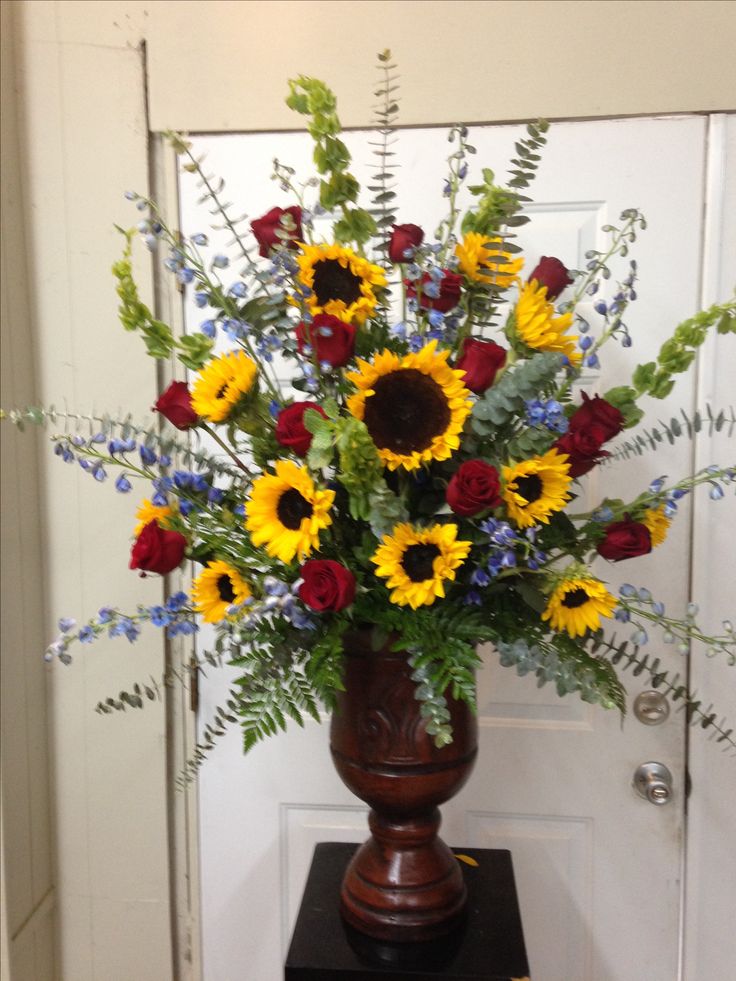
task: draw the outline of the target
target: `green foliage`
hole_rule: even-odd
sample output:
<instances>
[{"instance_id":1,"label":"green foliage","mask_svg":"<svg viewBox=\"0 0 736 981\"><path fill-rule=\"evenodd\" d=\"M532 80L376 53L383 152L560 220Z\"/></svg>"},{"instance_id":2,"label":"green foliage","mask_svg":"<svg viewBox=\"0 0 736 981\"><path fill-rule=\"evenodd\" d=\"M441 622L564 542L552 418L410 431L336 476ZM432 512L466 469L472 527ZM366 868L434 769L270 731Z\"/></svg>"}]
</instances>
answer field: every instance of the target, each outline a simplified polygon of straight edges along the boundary
<instances>
[{"instance_id":1,"label":"green foliage","mask_svg":"<svg viewBox=\"0 0 736 981\"><path fill-rule=\"evenodd\" d=\"M546 352L537 354L527 360L518 362L502 374L499 380L478 399L473 408L472 419L472 430L481 436L491 434L493 429L506 424L519 414L524 415L524 405L527 400L537 398L553 381L560 368L560 353Z\"/></svg>"},{"instance_id":2,"label":"green foliage","mask_svg":"<svg viewBox=\"0 0 736 981\"><path fill-rule=\"evenodd\" d=\"M361 246L376 232L376 223L371 214L363 209L349 207L350 203L357 201L359 190L358 182L348 169L351 159L348 149L339 137L341 126L337 111L337 101L329 87L322 81L304 76L289 81L289 94L286 100L287 106L298 113L309 117L308 130L315 143L313 157L318 172L322 177L320 184L320 203L328 212L340 207L342 216L334 227L335 239L340 242L354 242Z\"/></svg>"},{"instance_id":3,"label":"green foliage","mask_svg":"<svg viewBox=\"0 0 736 981\"><path fill-rule=\"evenodd\" d=\"M731 438L736 430L736 415L733 407L716 412L707 404L704 415L697 411L691 417L681 409L681 420L673 416L668 423L660 420L661 429L657 427L643 430L616 447L611 454L610 460L623 460L642 455L649 450L655 450L665 443L673 445L677 439L684 437L692 439L701 432L711 435L715 432L723 432Z\"/></svg>"},{"instance_id":4,"label":"green foliage","mask_svg":"<svg viewBox=\"0 0 736 981\"><path fill-rule=\"evenodd\" d=\"M165 359L175 353L180 361L191 370L199 370L209 358L213 342L203 335L190 335L179 339L175 338L169 326L154 317L147 305L141 300L133 274L131 257L133 232L120 230L125 237L126 242L122 258L113 264L112 271L117 281L117 293L120 299L119 318L126 331L139 331L143 336L147 352L152 358Z\"/></svg>"},{"instance_id":5,"label":"green foliage","mask_svg":"<svg viewBox=\"0 0 736 981\"><path fill-rule=\"evenodd\" d=\"M549 682L553 682L560 697L577 691L585 702L601 704L605 708L617 707L623 715L626 709L625 692L612 667L603 659L594 657L565 634L556 634L550 640L542 639L530 644L525 638L519 637L512 642L497 641L495 645L503 666L515 665L518 675L535 674L539 688Z\"/></svg>"},{"instance_id":6,"label":"green foliage","mask_svg":"<svg viewBox=\"0 0 736 981\"><path fill-rule=\"evenodd\" d=\"M644 411L636 405L636 391L629 386L619 386L608 390L603 396L609 403L618 409L622 413L624 420L624 428L630 428L638 424L644 416Z\"/></svg>"},{"instance_id":7,"label":"green foliage","mask_svg":"<svg viewBox=\"0 0 736 981\"><path fill-rule=\"evenodd\" d=\"M508 189L495 184L495 176L491 168L483 168L482 173L482 184L470 185L468 189L478 200L477 206L466 213L461 226L463 233L474 232L490 236L496 235L503 226L520 227L529 221L528 216L519 214L522 204L530 200L519 193L529 187L535 175L541 157L538 151L544 147L549 124L545 120L527 126L528 138L522 139L515 144L517 157L511 159L512 167ZM505 248L509 251L507 242Z\"/></svg>"},{"instance_id":8,"label":"green foliage","mask_svg":"<svg viewBox=\"0 0 736 981\"><path fill-rule=\"evenodd\" d=\"M401 520L406 520L406 511L401 501L386 485L383 474L385 469L364 423L350 415L338 417L336 407L327 406L326 411L333 413L326 420L315 411L309 409L304 416L304 425L313 435L307 461L312 469L319 470L331 465L336 450L338 458L337 478L349 494L349 514L353 519L368 521L377 536L384 533Z\"/></svg>"},{"instance_id":9,"label":"green foliage","mask_svg":"<svg viewBox=\"0 0 736 981\"><path fill-rule=\"evenodd\" d=\"M378 142L371 141L373 155L377 157L376 172L367 188L373 194L370 212L376 224L376 235L383 240L376 247L384 250L387 246L386 236L396 219L392 205L396 198L393 181L396 165L390 162L395 153L389 148L395 145L397 139L393 136L398 118L398 75L392 74L397 69L391 60L391 53L388 49L378 55L381 78L378 87L374 92L375 97L381 101L374 107L376 130L379 138Z\"/></svg>"},{"instance_id":10,"label":"green foliage","mask_svg":"<svg viewBox=\"0 0 736 981\"><path fill-rule=\"evenodd\" d=\"M609 639L604 636L603 631L599 631L587 641L593 654L602 649L606 654L606 658L612 666L624 671L630 670L635 678L645 673L654 688L659 689L685 712L688 723L706 730L711 730L716 742L723 744L723 748L736 752L736 741L733 728L726 728L727 724L724 717L720 718L712 703L705 705L681 678L680 673L672 673L662 669L660 658L648 654L642 655L639 648L626 641L618 643L615 635Z\"/></svg>"},{"instance_id":11,"label":"green foliage","mask_svg":"<svg viewBox=\"0 0 736 981\"><path fill-rule=\"evenodd\" d=\"M632 377L633 386L637 397L645 394L658 399L664 399L674 388L674 376L687 370L695 359L698 347L702 345L710 329L715 327L719 334L736 333L736 296L734 298L721 304L715 304L683 322L675 330L673 336L662 345L656 360L637 366Z\"/></svg>"}]
</instances>

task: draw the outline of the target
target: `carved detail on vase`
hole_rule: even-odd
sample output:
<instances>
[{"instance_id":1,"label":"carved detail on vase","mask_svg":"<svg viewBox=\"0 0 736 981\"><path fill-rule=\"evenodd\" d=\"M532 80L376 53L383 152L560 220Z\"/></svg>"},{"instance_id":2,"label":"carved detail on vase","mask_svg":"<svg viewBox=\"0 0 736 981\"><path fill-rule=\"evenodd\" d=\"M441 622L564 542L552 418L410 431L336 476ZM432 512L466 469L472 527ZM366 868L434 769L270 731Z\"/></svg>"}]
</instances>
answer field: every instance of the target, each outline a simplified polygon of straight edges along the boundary
<instances>
[{"instance_id":1,"label":"carved detail on vase","mask_svg":"<svg viewBox=\"0 0 736 981\"><path fill-rule=\"evenodd\" d=\"M457 860L437 833L440 823L439 805L456 794L468 778L477 754L477 728L474 714L465 703L448 699L454 738L450 746L437 748L425 729L406 653L371 649L369 631L348 634L345 643L345 691L339 693L331 727L331 750L336 769L350 790L372 807L369 819L371 835L355 855L345 875L341 896L342 916L356 928L378 939L415 941L431 938L451 929L462 913L467 895Z\"/></svg>"}]
</instances>

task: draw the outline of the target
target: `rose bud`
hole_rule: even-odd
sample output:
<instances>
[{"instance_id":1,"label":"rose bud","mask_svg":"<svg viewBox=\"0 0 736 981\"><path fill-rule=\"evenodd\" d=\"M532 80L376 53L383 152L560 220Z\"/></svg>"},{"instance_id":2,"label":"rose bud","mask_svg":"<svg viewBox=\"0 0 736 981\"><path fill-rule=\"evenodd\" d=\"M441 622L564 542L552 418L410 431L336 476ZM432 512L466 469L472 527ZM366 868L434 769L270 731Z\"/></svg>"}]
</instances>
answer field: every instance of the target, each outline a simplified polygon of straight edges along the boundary
<instances>
[{"instance_id":1,"label":"rose bud","mask_svg":"<svg viewBox=\"0 0 736 981\"><path fill-rule=\"evenodd\" d=\"M172 571L182 562L187 542L185 537L178 532L162 529L156 520L151 520L143 529L132 547L129 568L164 575Z\"/></svg>"},{"instance_id":2,"label":"rose bud","mask_svg":"<svg viewBox=\"0 0 736 981\"><path fill-rule=\"evenodd\" d=\"M388 254L390 259L395 265L411 261L405 254L407 250L416 248L423 242L424 232L419 226L412 224L394 225L389 245Z\"/></svg>"},{"instance_id":3,"label":"rose bud","mask_svg":"<svg viewBox=\"0 0 736 981\"><path fill-rule=\"evenodd\" d=\"M301 567L300 574L303 581L299 588L299 598L309 607L320 612L328 611L336 612L350 605L354 600L356 588L356 580L352 572L344 566L334 560L310 560Z\"/></svg>"},{"instance_id":4,"label":"rose bud","mask_svg":"<svg viewBox=\"0 0 736 981\"><path fill-rule=\"evenodd\" d=\"M445 274L438 284L440 294L436 297L431 297L424 291L424 287L433 281L428 273L424 273L422 277L422 288L420 306L426 309L433 309L443 313L448 312L459 304L461 295L462 276L445 270ZM417 298L417 289L414 281L406 280L407 296L411 298Z\"/></svg>"},{"instance_id":5,"label":"rose bud","mask_svg":"<svg viewBox=\"0 0 736 981\"><path fill-rule=\"evenodd\" d=\"M254 235L259 245L259 253L261 257L267 257L272 249L287 245L291 248L297 248L297 243L302 237L301 218L302 214L300 206L292 206L285 209L275 207L258 219L253 220L250 224ZM287 213L291 216L296 227L288 233L281 221L281 216Z\"/></svg>"},{"instance_id":6,"label":"rose bud","mask_svg":"<svg viewBox=\"0 0 736 981\"><path fill-rule=\"evenodd\" d=\"M191 394L185 382L173 381L152 407L159 412L173 425L178 429L185 430L196 426L198 422L198 417L192 406Z\"/></svg>"},{"instance_id":7,"label":"rose bud","mask_svg":"<svg viewBox=\"0 0 736 981\"><path fill-rule=\"evenodd\" d=\"M306 428L303 421L304 414L308 409L312 409L319 413L323 418L327 418L322 408L316 402L307 401L303 402L296 402L282 409L279 414L275 431L275 436L280 445L289 448L299 456L305 457L311 444L312 434Z\"/></svg>"},{"instance_id":8,"label":"rose bud","mask_svg":"<svg viewBox=\"0 0 736 981\"><path fill-rule=\"evenodd\" d=\"M462 353L454 368L466 372L462 382L472 391L477 394L481 394L493 385L498 371L506 362L506 350L495 342L470 338L466 338L463 344Z\"/></svg>"},{"instance_id":9,"label":"rose bud","mask_svg":"<svg viewBox=\"0 0 736 981\"><path fill-rule=\"evenodd\" d=\"M603 428L592 424L583 430L575 431L570 430L557 440L554 444L558 451L568 455L569 474L573 479L585 474L611 454L600 449L605 439L605 432Z\"/></svg>"},{"instance_id":10,"label":"rose bud","mask_svg":"<svg viewBox=\"0 0 736 981\"><path fill-rule=\"evenodd\" d=\"M566 287L572 283L568 270L560 260L554 257L543 256L529 277L529 281L536 280L539 287L546 287L548 300L554 300Z\"/></svg>"},{"instance_id":11,"label":"rose bud","mask_svg":"<svg viewBox=\"0 0 736 981\"><path fill-rule=\"evenodd\" d=\"M582 393L583 404L576 409L569 421L569 432L585 432L592 424L603 430L604 436L601 442L606 442L620 433L624 427L624 416L619 410L604 399L598 396L590 399L587 394Z\"/></svg>"},{"instance_id":12,"label":"rose bud","mask_svg":"<svg viewBox=\"0 0 736 981\"><path fill-rule=\"evenodd\" d=\"M296 329L297 342L300 353L304 353L305 346L309 345L314 349L318 363L326 362L334 368L342 367L350 361L354 353L356 329L354 325L342 321L333 315L321 314L315 316L311 324L299 323Z\"/></svg>"},{"instance_id":13,"label":"rose bud","mask_svg":"<svg viewBox=\"0 0 736 981\"><path fill-rule=\"evenodd\" d=\"M623 520L608 525L605 529L605 537L597 546L598 553L603 557L612 561L618 561L647 554L652 550L651 534L649 530L643 523L634 521L627 514Z\"/></svg>"},{"instance_id":14,"label":"rose bud","mask_svg":"<svg viewBox=\"0 0 736 981\"><path fill-rule=\"evenodd\" d=\"M461 516L470 517L501 504L499 475L495 468L482 460L474 459L463 463L452 477L446 491L446 499L452 510Z\"/></svg>"}]
</instances>

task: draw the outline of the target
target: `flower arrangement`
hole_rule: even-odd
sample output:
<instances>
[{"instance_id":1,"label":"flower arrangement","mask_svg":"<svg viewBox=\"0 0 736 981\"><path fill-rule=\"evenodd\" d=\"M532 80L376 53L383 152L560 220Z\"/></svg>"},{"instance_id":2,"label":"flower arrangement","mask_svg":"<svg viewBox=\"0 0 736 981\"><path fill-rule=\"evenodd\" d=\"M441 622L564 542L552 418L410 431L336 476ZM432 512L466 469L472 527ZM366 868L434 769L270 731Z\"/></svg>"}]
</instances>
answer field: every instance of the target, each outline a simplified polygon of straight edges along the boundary
<instances>
[{"instance_id":1,"label":"flower arrangement","mask_svg":"<svg viewBox=\"0 0 736 981\"><path fill-rule=\"evenodd\" d=\"M457 203L475 152L462 125L451 128L446 217L432 236L415 224L397 222L389 150L397 109L391 94L389 52L381 58L378 167L371 207L361 207L332 92L319 80L301 77L290 83L289 107L307 118L318 176L299 188L290 169L275 161L274 176L291 200L244 225L232 219L215 183L181 135L169 137L233 241L234 255L212 254L205 232L182 240L148 198L128 194L142 215L115 269L123 327L140 333L152 358L179 359L190 379L173 382L155 403L157 418L152 426L32 408L7 414L18 425L67 419L72 429L52 436L56 454L103 482L115 466L117 491L129 494L136 478L151 486L138 512L129 567L143 574L167 575L187 561L195 567L191 590L130 614L106 607L80 627L66 619L46 658L71 662L70 648L109 634L135 640L146 622L172 635L195 633L200 621L215 625L216 648L202 660L237 664L241 675L189 765L190 776L227 722L241 721L245 747L331 702L340 685L343 636L351 629L369 624L377 648L388 640L409 654L427 728L441 747L452 740L447 695L474 702L478 643L492 641L503 663L609 709L626 705L617 667L645 670L725 745L736 746L729 730L642 650L652 623L685 653L694 641L736 662L736 643L730 621L716 637L701 631L693 606L682 619L670 617L648 590L625 584L615 596L590 566L597 555L613 563L633 559L663 545L683 496L704 489L717 501L736 480L734 465L716 466L677 481L656 480L629 500L604 499L589 513L576 508L579 482L593 469L635 453L639 444L611 442L642 420L641 397L665 398L711 329L736 334L736 299L718 304L679 325L653 362L635 367L630 384L596 394L576 388L584 369L596 369L604 343L632 344L624 317L636 297L637 263L626 256L646 222L637 209L623 212L618 226L606 226L609 248L586 253L586 268L572 271L557 257L545 257L529 271L515 239L548 130L545 122L527 125L505 186L486 168L469 187L474 204L463 213ZM199 333L178 337L142 301L132 274L131 251L138 233L207 314ZM100 712L141 705L159 691L145 684L98 705ZM601 329L596 339L577 306L593 295ZM734 426L735 418L712 414L687 425ZM317 214L333 216L331 238L315 235ZM613 622L630 625L631 637L620 643L610 629ZM601 289L619 262L625 271L613 290Z\"/></svg>"}]
</instances>

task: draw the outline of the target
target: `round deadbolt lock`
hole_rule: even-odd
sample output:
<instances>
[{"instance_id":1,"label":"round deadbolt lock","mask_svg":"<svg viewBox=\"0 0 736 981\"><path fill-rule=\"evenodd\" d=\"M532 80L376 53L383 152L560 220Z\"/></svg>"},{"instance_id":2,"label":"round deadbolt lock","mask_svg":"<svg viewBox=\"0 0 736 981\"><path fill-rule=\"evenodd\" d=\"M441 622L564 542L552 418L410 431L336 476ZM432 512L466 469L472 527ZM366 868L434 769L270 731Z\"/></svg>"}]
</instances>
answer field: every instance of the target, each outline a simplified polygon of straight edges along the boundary
<instances>
[{"instance_id":1,"label":"round deadbolt lock","mask_svg":"<svg viewBox=\"0 0 736 981\"><path fill-rule=\"evenodd\" d=\"M655 690L648 690L640 693L635 699L633 707L636 718L645 725L659 725L667 719L670 713L670 705L664 694Z\"/></svg>"}]
</instances>

